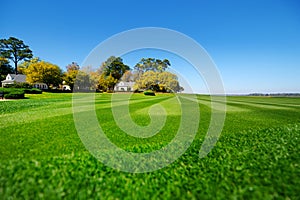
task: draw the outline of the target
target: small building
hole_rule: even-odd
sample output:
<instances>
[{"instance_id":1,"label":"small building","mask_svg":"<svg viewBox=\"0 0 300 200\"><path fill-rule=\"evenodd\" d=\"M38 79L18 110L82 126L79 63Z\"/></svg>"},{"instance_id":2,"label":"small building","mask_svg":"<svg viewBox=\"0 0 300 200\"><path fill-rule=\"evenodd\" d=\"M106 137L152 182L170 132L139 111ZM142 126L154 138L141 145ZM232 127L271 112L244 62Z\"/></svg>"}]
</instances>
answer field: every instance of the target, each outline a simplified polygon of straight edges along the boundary
<instances>
[{"instance_id":1,"label":"small building","mask_svg":"<svg viewBox=\"0 0 300 200\"><path fill-rule=\"evenodd\" d=\"M31 85L35 88L42 90L48 90L48 88L47 84L43 83L34 83Z\"/></svg>"},{"instance_id":2,"label":"small building","mask_svg":"<svg viewBox=\"0 0 300 200\"><path fill-rule=\"evenodd\" d=\"M26 75L20 74L9 74L7 75L5 80L1 81L2 83L2 87L4 87L6 85L20 83L26 83Z\"/></svg>"},{"instance_id":3,"label":"small building","mask_svg":"<svg viewBox=\"0 0 300 200\"><path fill-rule=\"evenodd\" d=\"M115 86L114 91L117 92L133 92L134 90L133 91L133 87L135 83L136 82L127 82L122 81L118 82Z\"/></svg>"},{"instance_id":4,"label":"small building","mask_svg":"<svg viewBox=\"0 0 300 200\"><path fill-rule=\"evenodd\" d=\"M71 91L71 87L68 85L62 85L62 90L65 91Z\"/></svg>"}]
</instances>

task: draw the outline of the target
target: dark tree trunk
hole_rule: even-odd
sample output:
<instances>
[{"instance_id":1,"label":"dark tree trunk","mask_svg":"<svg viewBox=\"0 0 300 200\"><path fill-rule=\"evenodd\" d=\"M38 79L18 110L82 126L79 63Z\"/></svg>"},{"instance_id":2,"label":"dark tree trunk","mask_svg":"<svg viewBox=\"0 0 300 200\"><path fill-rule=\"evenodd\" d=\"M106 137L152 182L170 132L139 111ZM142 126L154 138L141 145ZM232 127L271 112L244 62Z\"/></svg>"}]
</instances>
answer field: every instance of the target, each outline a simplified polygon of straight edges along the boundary
<instances>
[{"instance_id":1,"label":"dark tree trunk","mask_svg":"<svg viewBox=\"0 0 300 200\"><path fill-rule=\"evenodd\" d=\"M14 62L15 66L15 74L17 75L18 74L17 67L17 62Z\"/></svg>"}]
</instances>

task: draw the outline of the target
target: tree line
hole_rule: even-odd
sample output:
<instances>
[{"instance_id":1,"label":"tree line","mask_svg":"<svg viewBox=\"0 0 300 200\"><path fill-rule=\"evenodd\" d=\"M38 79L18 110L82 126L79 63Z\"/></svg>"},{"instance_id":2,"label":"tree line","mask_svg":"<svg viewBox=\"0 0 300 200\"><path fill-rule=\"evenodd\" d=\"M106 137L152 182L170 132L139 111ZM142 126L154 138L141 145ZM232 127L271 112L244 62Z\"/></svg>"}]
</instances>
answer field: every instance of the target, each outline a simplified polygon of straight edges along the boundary
<instances>
[{"instance_id":1,"label":"tree line","mask_svg":"<svg viewBox=\"0 0 300 200\"><path fill-rule=\"evenodd\" d=\"M120 81L131 82L135 82L133 90L148 90L148 89L159 92L178 92L183 90L179 83L177 76L167 70L171 65L169 59L143 58L132 68L123 63L122 57L110 56L106 61L101 64L97 70L93 71L88 67L80 67L75 61L66 66L66 70L64 73L60 67L52 63L41 60L37 57L33 57L33 54L28 45L24 44L23 41L13 37L8 38L10 39L0 39L0 79L3 80L8 73L25 74L28 82L31 83L44 83L48 85L48 87L56 88L65 85L81 90L86 90L97 89L106 92L113 91L116 84ZM14 62L14 67L11 66L9 61Z\"/></svg>"}]
</instances>

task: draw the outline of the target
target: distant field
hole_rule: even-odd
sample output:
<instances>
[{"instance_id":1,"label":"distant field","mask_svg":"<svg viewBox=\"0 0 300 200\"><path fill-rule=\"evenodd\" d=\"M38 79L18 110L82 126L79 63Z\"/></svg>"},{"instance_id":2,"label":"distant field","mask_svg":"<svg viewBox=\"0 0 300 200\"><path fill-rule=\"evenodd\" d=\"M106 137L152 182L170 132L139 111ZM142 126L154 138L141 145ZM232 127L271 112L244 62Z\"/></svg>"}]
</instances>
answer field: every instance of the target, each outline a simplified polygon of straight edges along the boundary
<instances>
[{"instance_id":1,"label":"distant field","mask_svg":"<svg viewBox=\"0 0 300 200\"><path fill-rule=\"evenodd\" d=\"M225 124L220 138L215 146L206 158L199 159L199 150L206 134L211 116L210 96L197 95L200 112L200 122L196 138L190 147L180 158L170 165L158 171L138 174L122 172L107 167L96 159L86 150L77 133L74 123L72 109L72 94L60 94L44 93L35 95L27 95L27 99L12 101L0 101L0 199L100 199L255 199L299 199L300 189L300 98L268 97L227 97L227 107ZM136 124L143 125L149 124L148 108L154 104L159 103L166 109L168 116L165 126L157 135L148 139L138 139L128 136L117 127L112 115L110 99L112 94L96 94L95 106L98 120L108 137L118 146L128 151L137 152L150 152L158 149L168 144L176 133L180 119L180 110L177 103L172 103L173 95L162 94L152 97L136 94L132 96L130 106L131 115Z\"/></svg>"}]
</instances>

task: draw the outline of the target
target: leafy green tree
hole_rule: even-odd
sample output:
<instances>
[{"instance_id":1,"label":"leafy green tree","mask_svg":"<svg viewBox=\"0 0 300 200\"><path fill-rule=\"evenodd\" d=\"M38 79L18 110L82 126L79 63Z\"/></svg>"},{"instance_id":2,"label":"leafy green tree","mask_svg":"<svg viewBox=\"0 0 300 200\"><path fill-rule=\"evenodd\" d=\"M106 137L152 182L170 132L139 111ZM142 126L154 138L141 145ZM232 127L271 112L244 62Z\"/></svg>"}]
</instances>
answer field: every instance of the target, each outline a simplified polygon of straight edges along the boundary
<instances>
[{"instance_id":1,"label":"leafy green tree","mask_svg":"<svg viewBox=\"0 0 300 200\"><path fill-rule=\"evenodd\" d=\"M59 85L62 81L62 74L61 70L58 66L48 62L42 61L38 61L40 62L36 62L29 65L24 71L26 75L27 81L30 83L44 83L48 85L48 87L51 85L55 86L59 86Z\"/></svg>"},{"instance_id":2,"label":"leafy green tree","mask_svg":"<svg viewBox=\"0 0 300 200\"><path fill-rule=\"evenodd\" d=\"M0 55L10 60L14 63L15 70L15 74L19 73L18 72L18 62L23 60L27 60L33 57L32 51L29 48L29 46L25 45L23 41L13 37L8 38L10 39L1 39L0 42Z\"/></svg>"},{"instance_id":3,"label":"leafy green tree","mask_svg":"<svg viewBox=\"0 0 300 200\"><path fill-rule=\"evenodd\" d=\"M99 87L103 87L103 83L108 82L105 87L109 88L107 89L109 90L113 90L115 85L122 77L126 71L130 70L129 66L125 65L123 62L122 58L113 56L111 56L103 63L102 64L98 70L101 74L102 78L100 78L99 83L100 84ZM103 80L105 79L106 81Z\"/></svg>"},{"instance_id":4,"label":"leafy green tree","mask_svg":"<svg viewBox=\"0 0 300 200\"><path fill-rule=\"evenodd\" d=\"M14 73L14 71L10 64L9 63L8 59L4 58L5 57L0 57L0 81L4 80L5 79L7 74Z\"/></svg>"},{"instance_id":5,"label":"leafy green tree","mask_svg":"<svg viewBox=\"0 0 300 200\"><path fill-rule=\"evenodd\" d=\"M150 89L154 91L167 92L178 92L183 90L183 89L179 84L178 79L176 75L166 71L164 72L146 71L136 82L134 88L136 90L143 89L145 90Z\"/></svg>"},{"instance_id":6,"label":"leafy green tree","mask_svg":"<svg viewBox=\"0 0 300 200\"><path fill-rule=\"evenodd\" d=\"M129 66L125 65L123 62L122 58L118 57L111 56L111 57L107 59L108 60L101 64L100 70L101 68L103 72L106 76L112 75L111 76L115 79L120 80L120 79L127 70L130 70Z\"/></svg>"},{"instance_id":7,"label":"leafy green tree","mask_svg":"<svg viewBox=\"0 0 300 200\"><path fill-rule=\"evenodd\" d=\"M150 89L155 91L170 92L178 92L183 90L183 89L179 84L178 79L176 75L166 71L167 68L171 65L169 60L167 59L162 60L153 58L142 58L139 63L136 64L134 68L135 70L136 79L136 83L134 87L136 89Z\"/></svg>"},{"instance_id":8,"label":"leafy green tree","mask_svg":"<svg viewBox=\"0 0 300 200\"><path fill-rule=\"evenodd\" d=\"M171 65L169 60L165 59L163 60L152 58L142 58L135 66L134 68L139 77L141 77L142 74L148 71L161 72L165 71L168 67L169 66Z\"/></svg>"}]
</instances>

